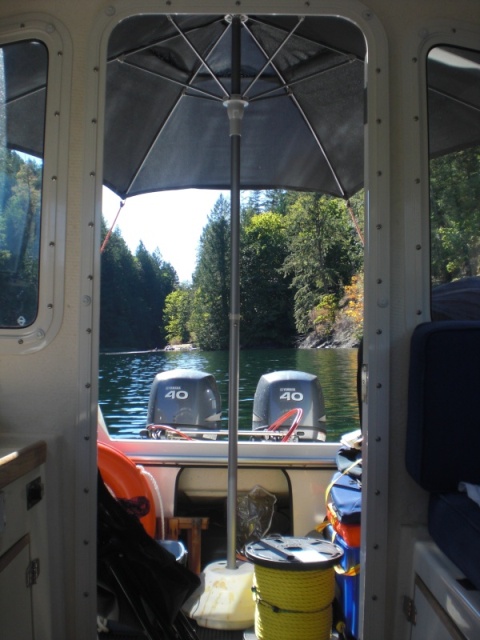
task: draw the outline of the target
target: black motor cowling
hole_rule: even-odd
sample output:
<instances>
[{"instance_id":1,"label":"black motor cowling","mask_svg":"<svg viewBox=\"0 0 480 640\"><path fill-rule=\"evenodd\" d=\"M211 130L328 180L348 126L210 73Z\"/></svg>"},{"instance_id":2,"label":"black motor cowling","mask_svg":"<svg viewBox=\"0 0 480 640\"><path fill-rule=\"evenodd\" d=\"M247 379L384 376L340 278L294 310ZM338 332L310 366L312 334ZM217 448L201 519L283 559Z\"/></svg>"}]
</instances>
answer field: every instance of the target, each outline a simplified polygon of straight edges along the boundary
<instances>
[{"instance_id":1,"label":"black motor cowling","mask_svg":"<svg viewBox=\"0 0 480 640\"><path fill-rule=\"evenodd\" d=\"M253 430L263 430L288 411L299 407L304 411L297 430L297 436L300 441L324 441L326 437L325 425L326 421L323 393L317 376L302 371L278 371L262 375L258 383L254 398L252 426ZM286 429L292 422L293 416L285 421Z\"/></svg>"},{"instance_id":2,"label":"black motor cowling","mask_svg":"<svg viewBox=\"0 0 480 640\"><path fill-rule=\"evenodd\" d=\"M203 430L212 430L220 428L221 412L221 399L214 376L204 372L191 369L174 369L157 374L152 384L148 408L148 424L163 424L177 429L192 428Z\"/></svg>"}]
</instances>

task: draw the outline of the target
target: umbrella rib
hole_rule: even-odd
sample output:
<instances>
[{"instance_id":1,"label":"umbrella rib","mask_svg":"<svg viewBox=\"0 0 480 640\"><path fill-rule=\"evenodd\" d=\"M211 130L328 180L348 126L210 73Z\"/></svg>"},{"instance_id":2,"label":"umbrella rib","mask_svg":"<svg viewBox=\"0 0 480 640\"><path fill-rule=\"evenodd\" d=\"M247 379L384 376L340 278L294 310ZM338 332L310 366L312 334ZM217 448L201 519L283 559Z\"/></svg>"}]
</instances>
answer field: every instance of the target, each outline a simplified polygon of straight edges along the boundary
<instances>
[{"instance_id":1,"label":"umbrella rib","mask_svg":"<svg viewBox=\"0 0 480 640\"><path fill-rule=\"evenodd\" d=\"M130 66L140 71L171 83L181 87L186 91L190 90L202 95L207 98L222 102L224 98L200 88L194 87L190 83L198 74L198 72L193 76L188 83L177 80L159 72L151 70L131 61L125 60L121 63Z\"/></svg>"},{"instance_id":2,"label":"umbrella rib","mask_svg":"<svg viewBox=\"0 0 480 640\"><path fill-rule=\"evenodd\" d=\"M478 112L480 111L480 107L470 102L461 99L456 96L452 95L447 92L440 90L430 86L428 90L452 101L463 106Z\"/></svg>"},{"instance_id":3,"label":"umbrella rib","mask_svg":"<svg viewBox=\"0 0 480 640\"><path fill-rule=\"evenodd\" d=\"M191 83L197 76L201 67L201 64L193 74L188 83L183 84L180 82L175 83L180 85L185 89L161 125L148 148L130 181L126 194L127 196L131 187L140 173L157 141L174 113L180 102L181 98L185 96L187 90L197 91L211 99L219 100L219 97L191 86ZM185 36L170 16L168 16L171 22L188 45L193 51L200 61L208 69L226 97L229 98L223 86L208 65ZM216 48L229 29L225 29L210 50L209 55ZM135 67L141 70L158 75L141 67ZM166 81L172 79L165 77Z\"/></svg>"},{"instance_id":4,"label":"umbrella rib","mask_svg":"<svg viewBox=\"0 0 480 640\"><path fill-rule=\"evenodd\" d=\"M334 180L343 197L345 197L346 193L329 159L325 149L322 143L310 122L304 110L293 93L289 92L288 94L294 103L313 137L330 170ZM287 87L287 83L283 75L273 61L271 65L278 77L285 87ZM265 57L268 57L266 52L261 44L250 30L248 30L251 36Z\"/></svg>"},{"instance_id":5,"label":"umbrella rib","mask_svg":"<svg viewBox=\"0 0 480 640\"><path fill-rule=\"evenodd\" d=\"M201 55L182 31L178 26L169 14L168 18L179 34L198 59L201 65L205 67L224 95L224 98L228 98L229 96L222 84L214 72L209 65L206 59ZM209 55L218 45L225 36L231 26L229 24L227 27L210 50Z\"/></svg>"},{"instance_id":6,"label":"umbrella rib","mask_svg":"<svg viewBox=\"0 0 480 640\"><path fill-rule=\"evenodd\" d=\"M341 55L352 55L356 59L363 62L363 57L351 53L346 50L335 47L324 42L320 44L324 48ZM257 16L253 17L253 18L249 16L249 18L252 22L256 22L257 24L265 26L269 26L268 23L261 19ZM298 33L298 37L304 41L312 43L318 45L319 43L314 39ZM286 32L288 30L279 26L276 26L277 29Z\"/></svg>"},{"instance_id":7,"label":"umbrella rib","mask_svg":"<svg viewBox=\"0 0 480 640\"><path fill-rule=\"evenodd\" d=\"M46 89L46 84L45 84L38 86L33 89L29 91L25 91L24 93L20 94L15 97L6 99L4 103L6 105L14 104L16 102L24 98L32 96Z\"/></svg>"},{"instance_id":8,"label":"umbrella rib","mask_svg":"<svg viewBox=\"0 0 480 640\"><path fill-rule=\"evenodd\" d=\"M277 55L280 52L302 23L305 17L299 17L297 22L293 29L289 32L287 34L285 38L279 45L272 55L268 57L264 65L250 83L247 87L243 95L246 99L248 93L258 80L262 74L269 65L273 63L273 60ZM244 26L247 30L252 38L258 45L258 41L254 37L250 29L244 23ZM262 48L262 52L265 53L265 52Z\"/></svg>"},{"instance_id":9,"label":"umbrella rib","mask_svg":"<svg viewBox=\"0 0 480 640\"><path fill-rule=\"evenodd\" d=\"M310 130L314 139L316 142L323 156L342 195L342 197L346 197L346 193L330 161L322 143L317 134L313 128L310 122L303 109L294 95L290 94L291 99L292 99L303 118L307 126Z\"/></svg>"},{"instance_id":10,"label":"umbrella rib","mask_svg":"<svg viewBox=\"0 0 480 640\"><path fill-rule=\"evenodd\" d=\"M307 75L292 81L284 81L283 85L274 88L258 94L252 98L250 98L250 102L254 102L260 99L263 99L279 91L285 89L288 93L288 90L297 85L311 80L316 78L331 71L338 70L340 67L351 64L356 61L356 57L351 57L327 68ZM280 77L280 79L284 79Z\"/></svg>"},{"instance_id":11,"label":"umbrella rib","mask_svg":"<svg viewBox=\"0 0 480 640\"><path fill-rule=\"evenodd\" d=\"M159 39L123 52L112 56L106 61L109 63L121 60L128 56L134 55L139 53L143 51L146 51L153 47L166 43L178 36L177 32L165 36ZM223 18L218 18L211 21L207 26L211 26L217 23L220 23ZM189 30L189 32L193 32L198 31L199 27L194 27ZM207 25L203 25L204 26L200 28L206 27Z\"/></svg>"}]
</instances>

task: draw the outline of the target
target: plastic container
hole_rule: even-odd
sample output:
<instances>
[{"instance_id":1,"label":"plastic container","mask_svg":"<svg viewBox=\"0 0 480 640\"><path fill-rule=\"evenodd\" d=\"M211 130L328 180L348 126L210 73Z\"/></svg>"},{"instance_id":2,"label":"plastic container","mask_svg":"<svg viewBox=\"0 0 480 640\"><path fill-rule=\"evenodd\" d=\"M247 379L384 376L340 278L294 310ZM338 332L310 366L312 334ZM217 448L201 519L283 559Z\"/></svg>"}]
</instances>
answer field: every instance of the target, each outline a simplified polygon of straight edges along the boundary
<instances>
[{"instance_id":1,"label":"plastic container","mask_svg":"<svg viewBox=\"0 0 480 640\"><path fill-rule=\"evenodd\" d=\"M224 560L208 565L200 576L202 584L183 606L183 610L187 616L194 619L200 627L228 630L244 630L252 627L254 622L255 604L252 593L253 579L254 572L253 565L247 562L239 563L237 569L228 569Z\"/></svg>"},{"instance_id":2,"label":"plastic container","mask_svg":"<svg viewBox=\"0 0 480 640\"><path fill-rule=\"evenodd\" d=\"M339 606L345 626L346 632L349 638L357 638L359 629L359 603L360 581L360 546L349 546L345 541L334 529L330 524L324 529L324 535L328 541L332 541L337 545L341 547L344 553L339 566L339 570L335 574L335 578L338 589L339 602Z\"/></svg>"}]
</instances>

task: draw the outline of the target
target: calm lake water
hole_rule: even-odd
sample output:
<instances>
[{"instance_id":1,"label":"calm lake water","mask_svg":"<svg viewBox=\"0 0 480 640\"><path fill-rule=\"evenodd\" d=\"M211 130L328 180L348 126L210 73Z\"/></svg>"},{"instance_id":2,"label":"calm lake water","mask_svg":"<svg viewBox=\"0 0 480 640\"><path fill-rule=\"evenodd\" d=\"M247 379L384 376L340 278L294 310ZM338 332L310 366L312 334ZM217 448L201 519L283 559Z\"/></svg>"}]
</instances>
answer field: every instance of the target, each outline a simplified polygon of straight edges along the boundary
<instances>
[{"instance_id":1,"label":"calm lake water","mask_svg":"<svg viewBox=\"0 0 480 640\"><path fill-rule=\"evenodd\" d=\"M160 352L117 354L101 354L100 362L99 400L110 434L114 437L135 437L146 425L150 388L156 374L169 369L182 368L197 369L215 375L222 401L222 424L227 425L228 383L228 351L206 352L196 350L181 352ZM240 378L239 429L251 429L254 393L259 379L265 373L284 370L297 370L317 375L323 390L325 400L327 421L327 441L338 441L340 435L359 428L356 385L357 349L298 349L273 350L245 350L240 353Z\"/></svg>"}]
</instances>

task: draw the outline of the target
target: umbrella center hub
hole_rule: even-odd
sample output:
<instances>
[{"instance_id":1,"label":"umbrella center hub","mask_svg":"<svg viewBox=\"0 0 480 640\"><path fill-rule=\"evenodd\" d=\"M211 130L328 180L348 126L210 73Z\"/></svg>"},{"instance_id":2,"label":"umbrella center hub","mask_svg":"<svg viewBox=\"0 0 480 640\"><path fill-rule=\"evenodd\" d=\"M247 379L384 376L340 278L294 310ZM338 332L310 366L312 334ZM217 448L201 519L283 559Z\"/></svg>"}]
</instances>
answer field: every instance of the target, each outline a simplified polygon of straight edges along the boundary
<instances>
[{"instance_id":1,"label":"umbrella center hub","mask_svg":"<svg viewBox=\"0 0 480 640\"><path fill-rule=\"evenodd\" d=\"M227 110L228 117L230 122L230 136L236 135L241 136L241 125L245 108L249 105L248 100L246 100L240 95L234 94L227 99L223 103Z\"/></svg>"}]
</instances>

